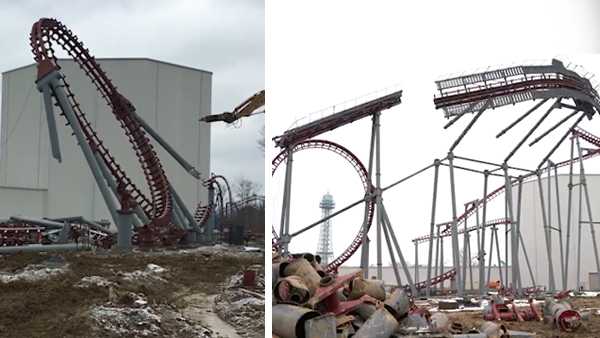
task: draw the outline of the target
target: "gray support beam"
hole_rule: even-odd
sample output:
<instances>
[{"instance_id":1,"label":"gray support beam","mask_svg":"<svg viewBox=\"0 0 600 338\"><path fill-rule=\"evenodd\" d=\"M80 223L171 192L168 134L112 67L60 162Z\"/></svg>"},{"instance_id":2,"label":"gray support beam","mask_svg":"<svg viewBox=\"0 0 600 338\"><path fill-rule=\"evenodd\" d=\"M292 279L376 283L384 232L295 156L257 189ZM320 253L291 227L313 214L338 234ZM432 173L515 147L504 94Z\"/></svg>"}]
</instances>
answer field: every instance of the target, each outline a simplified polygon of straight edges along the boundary
<instances>
[{"instance_id":1,"label":"gray support beam","mask_svg":"<svg viewBox=\"0 0 600 338\"><path fill-rule=\"evenodd\" d=\"M465 229L468 229L468 217L465 217L464 221L464 225L463 225L465 230L463 233L463 246L462 265L463 287L462 285L463 290L466 290L467 262L468 255L467 251L468 245L468 240L469 232ZM467 208L465 205L465 212Z\"/></svg>"},{"instance_id":2,"label":"gray support beam","mask_svg":"<svg viewBox=\"0 0 600 338\"><path fill-rule=\"evenodd\" d=\"M98 153L94 153L99 167L106 181L114 196L118 196L117 189L117 185L115 179L109 171L106 165L100 157ZM134 221L134 226L138 227L144 224L148 224L150 222L148 218L145 213L140 206L136 204L134 210L136 214L137 218L132 218L133 223Z\"/></svg>"},{"instance_id":3,"label":"gray support beam","mask_svg":"<svg viewBox=\"0 0 600 338\"><path fill-rule=\"evenodd\" d=\"M382 223L382 228L385 240L387 244L388 252L389 253L392 264L392 269L394 273L397 283L397 287L402 287L402 282L398 269L398 265L396 261L391 242L387 227L383 226L383 222L381 219ZM378 212L378 217L383 217L379 214Z\"/></svg>"},{"instance_id":4,"label":"gray support beam","mask_svg":"<svg viewBox=\"0 0 600 338\"><path fill-rule=\"evenodd\" d=\"M543 159L539 164L537 168L539 170L554 153L571 132L571 130L577 126L585 116L588 116L584 113L582 113L569 129L568 129L554 146Z\"/></svg>"},{"instance_id":5,"label":"gray support beam","mask_svg":"<svg viewBox=\"0 0 600 338\"><path fill-rule=\"evenodd\" d=\"M132 114L135 118L140 123L144 130L162 146L186 171L196 179L201 179L200 174L195 167L188 162L172 147L149 125L136 113L132 111Z\"/></svg>"},{"instance_id":6,"label":"gray support beam","mask_svg":"<svg viewBox=\"0 0 600 338\"><path fill-rule=\"evenodd\" d=\"M106 182L103 177L94 153L90 147L68 99L60 80L62 76L59 72L55 70L48 74L38 81L38 87L50 86L53 93L65 116L71 127L90 169L111 216L118 228L123 227L132 225L121 224L121 219L117 211L117 204L109 189Z\"/></svg>"},{"instance_id":7,"label":"gray support beam","mask_svg":"<svg viewBox=\"0 0 600 338\"><path fill-rule=\"evenodd\" d=\"M487 274L487 278L485 280L485 284L489 283L491 279L492 261L494 253L493 251L494 245L494 239L497 234L496 233L496 226L493 226L491 230L490 241L490 246L488 264Z\"/></svg>"},{"instance_id":8,"label":"gray support beam","mask_svg":"<svg viewBox=\"0 0 600 338\"><path fill-rule=\"evenodd\" d=\"M197 230L199 229L199 227L189 209L187 208L177 192L173 187L174 186L170 186L170 190L173 197L174 202L178 204L181 211L183 215L182 215L187 221L190 227Z\"/></svg>"},{"instance_id":9,"label":"gray support beam","mask_svg":"<svg viewBox=\"0 0 600 338\"><path fill-rule=\"evenodd\" d=\"M531 142L529 144L530 148L532 146L541 140L546 136L557 128L569 119L575 115L580 111L576 110L572 112L572 113L568 115L546 131L537 137Z\"/></svg>"},{"instance_id":10,"label":"gray support beam","mask_svg":"<svg viewBox=\"0 0 600 338\"><path fill-rule=\"evenodd\" d=\"M496 135L496 139L500 137L515 126L517 124L536 110L542 105L549 100L549 98L545 98L547 99L544 99L538 103L524 114L501 131Z\"/></svg>"},{"instance_id":11,"label":"gray support beam","mask_svg":"<svg viewBox=\"0 0 600 338\"><path fill-rule=\"evenodd\" d=\"M382 250L381 241L382 237L381 235L383 218L381 216L383 211L381 191L381 163L380 158L381 160L380 127L380 113L378 112L374 114L373 121L375 132L375 172L376 184L375 189L376 193L377 213L376 231L377 239L376 243L377 269L377 279L382 280Z\"/></svg>"},{"instance_id":12,"label":"gray support beam","mask_svg":"<svg viewBox=\"0 0 600 338\"><path fill-rule=\"evenodd\" d=\"M440 229L438 226L437 231L436 241L435 262L435 275L437 276L441 274L440 271ZM427 282L429 286L430 284L431 286L431 277L429 277ZM437 289L437 283L433 288Z\"/></svg>"},{"instance_id":13,"label":"gray support beam","mask_svg":"<svg viewBox=\"0 0 600 338\"><path fill-rule=\"evenodd\" d=\"M383 227L387 227L389 231L391 237L397 253L404 272L406 276L409 285L411 289L412 294L416 296L417 294L415 286L406 262L403 255L396 237L394 232L388 215L385 209L382 204Z\"/></svg>"},{"instance_id":14,"label":"gray support beam","mask_svg":"<svg viewBox=\"0 0 600 338\"><path fill-rule=\"evenodd\" d=\"M580 277L581 273L581 245L582 215L583 192L581 184L578 184L578 191L579 195L578 204L578 227L577 250L577 287L578 291L582 285Z\"/></svg>"},{"instance_id":15,"label":"gray support beam","mask_svg":"<svg viewBox=\"0 0 600 338\"><path fill-rule=\"evenodd\" d=\"M536 123L529 131L521 140L517 145L507 156L504 160L504 162L508 162L516 152L526 141L541 124L548 116L557 106L558 103L559 105L561 100L560 98L555 101L555 102L546 112Z\"/></svg>"},{"instance_id":16,"label":"gray support beam","mask_svg":"<svg viewBox=\"0 0 600 338\"><path fill-rule=\"evenodd\" d=\"M494 234L496 249L498 264L499 274L501 283L503 286L507 284L507 281L504 279L502 271L503 271L502 264L502 258L500 250L499 241L498 228L494 227Z\"/></svg>"},{"instance_id":17,"label":"gray support beam","mask_svg":"<svg viewBox=\"0 0 600 338\"><path fill-rule=\"evenodd\" d=\"M438 275L440 275L444 273L445 271L444 252L444 236L440 237L440 271ZM444 282L445 281L442 281L440 285L440 286L443 290Z\"/></svg>"},{"instance_id":18,"label":"gray support beam","mask_svg":"<svg viewBox=\"0 0 600 338\"><path fill-rule=\"evenodd\" d=\"M282 207L280 229L280 237L281 249L285 255L288 253L288 248L290 240L289 233L290 206L291 200L291 189L293 157L293 146L286 149L288 153L286 164L286 169Z\"/></svg>"},{"instance_id":19,"label":"gray support beam","mask_svg":"<svg viewBox=\"0 0 600 338\"><path fill-rule=\"evenodd\" d=\"M478 120L491 104L491 100L488 99L484 104L483 106L478 112L472 119L459 136L452 145L449 150L450 153L454 152L453 151L458 145L467 133L473 126L477 120ZM458 272L457 275L458 277Z\"/></svg>"},{"instance_id":20,"label":"gray support beam","mask_svg":"<svg viewBox=\"0 0 600 338\"><path fill-rule=\"evenodd\" d=\"M523 176L518 176L517 208L516 221L513 226L516 233L515 251L516 253L518 268L516 269L518 285L518 294L521 294L522 282L521 278L520 263L518 259L519 255L519 238L521 237L520 228L521 224L520 222L521 218L522 200L522 190ZM525 248L522 248L525 254L526 260L527 258L525 251Z\"/></svg>"},{"instance_id":21,"label":"gray support beam","mask_svg":"<svg viewBox=\"0 0 600 338\"><path fill-rule=\"evenodd\" d=\"M574 151L574 138L571 138L570 151L569 174L568 193L567 216L567 222L566 243L565 262L564 260L565 271L569 271L570 240L571 231L572 211L572 200L573 186L573 173ZM566 273L563 277L563 284L567 286L567 276Z\"/></svg>"},{"instance_id":22,"label":"gray support beam","mask_svg":"<svg viewBox=\"0 0 600 338\"><path fill-rule=\"evenodd\" d=\"M541 173L542 172L538 171L537 176L539 194L540 198L541 210L543 222L543 228L545 236L546 247L547 251L548 268L549 280L549 288L552 292L556 290L555 285L554 273L554 269L551 248L550 242L551 240L550 226L548 223L547 216L545 208L544 200L544 196L542 188L541 177Z\"/></svg>"},{"instance_id":23,"label":"gray support beam","mask_svg":"<svg viewBox=\"0 0 600 338\"><path fill-rule=\"evenodd\" d=\"M451 152L448 154L448 158L450 173L450 187L451 191L452 213L452 224L451 228L452 234L452 248L453 266L456 271L456 280L458 287L457 294L460 298L464 295L462 274L460 269L459 248L457 225L457 215L456 198L455 185L454 174L453 159L453 155Z\"/></svg>"},{"instance_id":24,"label":"gray support beam","mask_svg":"<svg viewBox=\"0 0 600 338\"><path fill-rule=\"evenodd\" d=\"M59 163L63 161L62 160L59 141L53 107L52 95L50 87L46 85L40 87L38 84L38 90L42 91L47 121L51 151L53 156Z\"/></svg>"},{"instance_id":25,"label":"gray support beam","mask_svg":"<svg viewBox=\"0 0 600 338\"><path fill-rule=\"evenodd\" d=\"M431 213L430 226L429 249L428 254L427 275L427 279L426 296L429 297L430 295L431 281L432 276L431 275L432 253L433 249L433 243L436 211L438 179L440 162L437 158L434 162L435 169L434 170L433 196L432 201ZM439 247L436 251L436 256L439 249ZM436 263L436 270L437 268L437 261Z\"/></svg>"},{"instance_id":26,"label":"gray support beam","mask_svg":"<svg viewBox=\"0 0 600 338\"><path fill-rule=\"evenodd\" d=\"M418 251L418 241L415 241L414 243L415 249L415 253L414 268L415 272L414 274L415 280L419 281L419 269L418 258L419 254Z\"/></svg>"},{"instance_id":27,"label":"gray support beam","mask_svg":"<svg viewBox=\"0 0 600 338\"><path fill-rule=\"evenodd\" d=\"M530 277L532 283L535 288L536 284L535 276L531 267L531 266L527 252L526 247L523 241L522 235L519 232L519 239L521 243L522 249Z\"/></svg>"},{"instance_id":28,"label":"gray support beam","mask_svg":"<svg viewBox=\"0 0 600 338\"><path fill-rule=\"evenodd\" d=\"M516 229L517 225L516 218L514 214L512 190L512 183L508 173L508 166L506 163L503 167L505 179L505 194L506 198L509 224L510 224L510 242L511 258L510 256L512 270L511 277L512 288L517 291L517 279L519 272L519 259L517 250L518 242L518 233ZM508 282L508 266L506 266L506 279ZM504 243L507 248L509 245L508 241ZM508 258L504 261L508 262Z\"/></svg>"},{"instance_id":29,"label":"gray support beam","mask_svg":"<svg viewBox=\"0 0 600 338\"><path fill-rule=\"evenodd\" d=\"M552 230L554 229L552 221L552 206L551 202L552 198L551 179L551 171L552 163L549 159L548 161L547 172L547 203L548 207L547 212L548 215L547 222L549 228L550 240L549 242L550 252L553 252L552 244Z\"/></svg>"},{"instance_id":30,"label":"gray support beam","mask_svg":"<svg viewBox=\"0 0 600 338\"><path fill-rule=\"evenodd\" d=\"M564 261L563 234L562 236L562 222L560 200L558 174L556 165L554 165L555 190L556 194L557 223L558 229L559 244L560 254L560 262L562 281L562 290L567 290L566 280L565 276L567 275L567 270L565 270Z\"/></svg>"},{"instance_id":31,"label":"gray support beam","mask_svg":"<svg viewBox=\"0 0 600 338\"><path fill-rule=\"evenodd\" d=\"M369 260L369 249L370 241L368 235L368 214L367 216L369 205L368 207L368 203L365 203L365 210L363 222L363 236L361 248L361 268L365 274L364 277L368 278ZM374 122L375 117L373 115L372 120L373 118L371 129L370 145L369 152L368 173L369 183L372 184L372 178L373 166L375 150L375 139L377 131L375 121Z\"/></svg>"},{"instance_id":32,"label":"gray support beam","mask_svg":"<svg viewBox=\"0 0 600 338\"><path fill-rule=\"evenodd\" d=\"M487 207L487 195L488 185L489 171L485 170L484 173L484 187L483 196L481 200L482 205L482 217L480 225L481 227L481 241L479 244L479 266L480 296L484 295L486 290L485 286L486 282L484 277L485 275L485 234L486 230L485 223L486 225ZM491 250L490 253L491 256Z\"/></svg>"},{"instance_id":33,"label":"gray support beam","mask_svg":"<svg viewBox=\"0 0 600 338\"><path fill-rule=\"evenodd\" d=\"M585 173L583 161L583 156L582 151L579 140L579 137L576 137L576 143L579 157L580 173L580 183L583 189L588 217L591 238L593 246L594 253L596 265L596 271L600 271L600 261L598 251L598 247L597 240L595 234L595 228L594 228L592 215L591 206ZM580 221L581 224L581 218Z\"/></svg>"}]
</instances>

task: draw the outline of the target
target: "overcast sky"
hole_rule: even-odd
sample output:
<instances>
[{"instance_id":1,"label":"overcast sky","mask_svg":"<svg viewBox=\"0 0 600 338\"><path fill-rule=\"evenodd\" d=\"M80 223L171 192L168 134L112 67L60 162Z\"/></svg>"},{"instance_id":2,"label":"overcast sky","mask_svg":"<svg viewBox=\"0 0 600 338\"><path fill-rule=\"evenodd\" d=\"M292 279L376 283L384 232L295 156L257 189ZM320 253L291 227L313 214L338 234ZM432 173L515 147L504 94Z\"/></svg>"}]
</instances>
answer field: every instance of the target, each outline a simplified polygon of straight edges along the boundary
<instances>
[{"instance_id":1,"label":"overcast sky","mask_svg":"<svg viewBox=\"0 0 600 338\"><path fill-rule=\"evenodd\" d=\"M1 0L0 5L0 27L2 34L0 41L0 73L33 62L29 44L29 34L32 24L42 17L55 17L74 31L96 57L147 57L206 70L213 72L212 109L215 113L229 111L251 95L264 88L264 39L265 29L264 2L260 0L151 1L147 0L100 1L34 0L15 1ZM236 127L226 126L222 123L213 124L211 132L211 171L227 176L233 181L241 177L257 182L262 190L264 185L264 156L257 144L264 121L264 115L246 118ZM202 173L205 178L210 173Z\"/></svg>"},{"instance_id":2,"label":"overcast sky","mask_svg":"<svg viewBox=\"0 0 600 338\"><path fill-rule=\"evenodd\" d=\"M268 109L279 113L270 115L267 138L282 134L296 119L318 110L378 89L394 85L404 90L402 104L382 114L382 181L385 186L445 156L451 144L471 118L464 118L447 131L442 128L447 121L433 105L434 81L458 74L522 63L548 64L553 57L581 64L600 77L600 56L586 54L600 51L600 30L593 18L600 10L598 3L593 1L502 1L495 7L484 1L456 1L382 2L367 6L355 1L303 2L294 4L268 1L267 64ZM343 160L322 150L295 155L292 193L291 230L295 231L320 218L319 201L324 193L331 192L339 209L363 197L359 179ZM384 203L407 261L414 262L414 249L410 240L429 231L432 183L432 173L428 172L383 194ZM456 150L456 154L500 162L548 107L543 108L500 140L491 137L534 104L524 103L486 112ZM352 150L367 165L370 121L365 119L319 137L338 142ZM334 250L337 255L350 244L361 224L363 209L359 207L333 219ZM564 131L564 126L533 148L524 147L510 163L534 168ZM472 174L456 173L458 211L464 208L463 203L481 196L483 177ZM449 221L451 217L448 169L441 167L437 222ZM284 171L282 166L269 187L271 221L278 229ZM318 233L316 229L293 239L291 251L316 251ZM552 114L535 135L545 130L569 112L562 110ZM584 122L583 126L600 135L600 128L595 120ZM279 150L271 143L267 150L269 159ZM490 179L490 190L502 184L502 179ZM497 213L488 215L488 219L505 216L499 209ZM348 264L359 265L359 258L356 254ZM370 252L371 264L375 263L374 244ZM384 245L384 264L391 262ZM555 159L564 158L565 150L561 149ZM424 244L421 248L421 259L426 257Z\"/></svg>"}]
</instances>

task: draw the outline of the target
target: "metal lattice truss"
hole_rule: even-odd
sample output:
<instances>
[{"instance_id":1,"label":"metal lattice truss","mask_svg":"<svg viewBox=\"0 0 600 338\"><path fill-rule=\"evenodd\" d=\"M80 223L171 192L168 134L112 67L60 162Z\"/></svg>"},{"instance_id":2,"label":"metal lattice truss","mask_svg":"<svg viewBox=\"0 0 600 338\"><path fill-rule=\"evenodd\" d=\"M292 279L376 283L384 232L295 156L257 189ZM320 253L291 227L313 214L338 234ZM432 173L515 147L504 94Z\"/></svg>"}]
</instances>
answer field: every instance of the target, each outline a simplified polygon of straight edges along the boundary
<instances>
[{"instance_id":1,"label":"metal lattice truss","mask_svg":"<svg viewBox=\"0 0 600 338\"><path fill-rule=\"evenodd\" d=\"M434 100L435 106L444 110L446 118L480 111L489 99L489 108L495 108L527 101L560 97L571 98L575 101L577 109L584 111L591 116L596 112L600 112L600 102L598 94L591 84L589 80L566 68L561 61L553 60L551 65L531 66L518 66L446 79L435 82L439 93Z\"/></svg>"}]
</instances>

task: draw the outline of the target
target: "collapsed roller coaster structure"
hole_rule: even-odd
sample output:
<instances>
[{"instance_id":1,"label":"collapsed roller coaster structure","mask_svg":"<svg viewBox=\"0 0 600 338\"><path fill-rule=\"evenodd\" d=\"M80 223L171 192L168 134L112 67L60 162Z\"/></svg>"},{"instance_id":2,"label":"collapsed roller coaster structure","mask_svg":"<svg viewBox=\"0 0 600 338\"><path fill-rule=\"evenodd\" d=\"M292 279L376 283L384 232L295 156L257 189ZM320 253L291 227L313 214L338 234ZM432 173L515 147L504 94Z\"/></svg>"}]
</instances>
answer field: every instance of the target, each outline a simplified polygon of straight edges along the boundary
<instances>
[{"instance_id":1,"label":"collapsed roller coaster structure","mask_svg":"<svg viewBox=\"0 0 600 338\"><path fill-rule=\"evenodd\" d=\"M331 214L328 219L364 203L365 213L359 233L349 247L326 268L330 272L334 272L361 247L361 266L366 274L369 266L369 246L368 233L374 216L376 221L377 278L382 279L382 242L385 238L397 283L403 286L395 257L397 256L407 280L405 287L414 295L421 290L428 296L436 285L450 279L459 296L465 294L467 265L471 276L470 284L473 291L473 279L472 264L466 259L471 256L471 232L477 232L477 252L474 258L479 262L479 293L488 292L482 281L489 280L495 243L498 263L501 257L498 242L498 227L504 225L506 231L505 262L511 261L511 282L507 267L501 277L515 294L523 294L538 290L519 228L523 182L537 179L547 251L549 290L556 290L551 249L552 231L557 231L561 245L560 266L562 274L562 289L566 288L571 224L572 188L579 186L581 197L584 192L589 218L578 225L589 224L598 271L600 264L583 165L583 161L600 154L600 138L576 127L586 116L589 120L600 111L600 98L588 79L567 68L557 59L549 65L518 66L436 81L438 93L434 99L435 108L444 110L446 118L451 118L444 130L471 112L474 116L451 146L446 156L419 170L385 187L380 183L380 113L399 104L402 91L396 91L342 111L289 130L274 139L276 146L283 148L273 161L273 173L285 160L286 168L279 235L273 230L273 249L286 255L291 239L315 227L327 219L321 219L290 234L291 173L294 153L306 149L325 149L340 155L352 165L360 177L366 193L363 198ZM419 278L417 269L412 277L381 199L383 192L429 170L434 169L434 177L429 234L414 239L415 251L415 265L418 266L418 244L428 242L427 277L423 282L413 283ZM495 136L500 137L550 100L555 100L544 114L509 153L501 164L455 155L454 151L468 132L485 111L499 107L533 100L542 100ZM571 118L577 116L573 123L533 170L512 166L507 163L554 109L571 109L569 114L528 144L533 146ZM312 139L316 136L368 116L372 118L371 142L368 169L347 148L329 141ZM554 173L556 189L558 189L557 168L569 166L569 193L566 238L567 249L563 251L563 239L560 219L556 228L549 225L550 195L547 199L547 211L542 187L541 174L548 171L548 192L551 188L550 174ZM483 175L483 196L465 204L465 213L458 214L456 197L455 170L465 170ZM436 212L440 166L449 167L452 220L440 224L436 224ZM487 204L503 192L505 196L505 218L487 220ZM572 154L568 160L553 162L549 159L570 134ZM521 250L524 255L533 287L525 287L521 277L518 257ZM444 237L451 237L452 269L444 271L443 242ZM487 280L485 261L486 228L491 228L490 250ZM504 184L493 191L488 191L488 180L491 175L503 178ZM456 165L457 160L488 166L492 169L480 170L464 165ZM573 185L573 165L578 162L580 166L579 183ZM585 153L580 144L580 138L595 147ZM463 234L463 256L460 262L459 234ZM476 218L475 225L467 226L467 219ZM578 251L578 286L581 253ZM513 188L517 188L517 200L513 202ZM371 182L375 170L375 185Z\"/></svg>"},{"instance_id":2,"label":"collapsed roller coaster structure","mask_svg":"<svg viewBox=\"0 0 600 338\"><path fill-rule=\"evenodd\" d=\"M37 67L37 88L42 93L48 123L51 151L54 158L60 162L61 156L53 106L55 102L60 109L60 115L64 117L84 155L112 219L118 230L118 247L127 250L133 241L143 245L173 244L185 238L190 241L200 241L201 230L198 222L206 217L201 210L197 212L202 218L194 218L170 183L154 148L150 141L150 137L163 147L194 179L200 179L200 173L178 153L136 113L134 105L122 95L74 33L56 19L43 18L33 24L30 36L30 45ZM72 89L61 72L58 60L54 49L55 44L63 49L83 71L105 101L128 138L144 174L149 193L149 197L134 184L111 154L87 118ZM211 208L204 208L204 214L208 215Z\"/></svg>"}]
</instances>

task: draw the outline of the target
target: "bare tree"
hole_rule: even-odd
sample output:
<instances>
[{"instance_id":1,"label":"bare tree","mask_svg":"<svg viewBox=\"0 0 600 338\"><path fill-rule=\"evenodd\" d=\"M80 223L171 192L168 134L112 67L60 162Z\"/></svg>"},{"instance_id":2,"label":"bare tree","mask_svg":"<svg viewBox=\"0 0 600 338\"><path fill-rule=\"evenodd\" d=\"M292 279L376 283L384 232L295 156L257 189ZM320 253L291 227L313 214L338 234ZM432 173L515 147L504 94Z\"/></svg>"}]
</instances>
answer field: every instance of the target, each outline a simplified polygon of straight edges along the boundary
<instances>
[{"instance_id":1,"label":"bare tree","mask_svg":"<svg viewBox=\"0 0 600 338\"><path fill-rule=\"evenodd\" d=\"M254 195L255 195L259 185L250 180L242 177L235 182L234 189L236 198L240 201L245 200Z\"/></svg>"}]
</instances>

